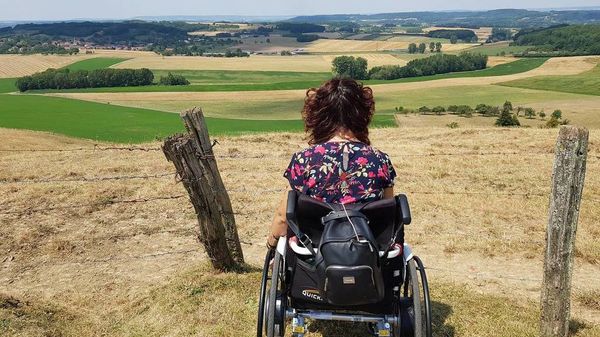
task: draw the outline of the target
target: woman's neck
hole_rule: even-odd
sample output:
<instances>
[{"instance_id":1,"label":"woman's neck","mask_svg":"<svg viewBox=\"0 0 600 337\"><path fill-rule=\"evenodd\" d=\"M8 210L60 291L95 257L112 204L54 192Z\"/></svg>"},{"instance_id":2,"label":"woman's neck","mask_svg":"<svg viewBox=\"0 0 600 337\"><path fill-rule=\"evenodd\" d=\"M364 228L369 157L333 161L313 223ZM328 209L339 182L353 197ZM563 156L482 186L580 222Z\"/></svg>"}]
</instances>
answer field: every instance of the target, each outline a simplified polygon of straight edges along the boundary
<instances>
[{"instance_id":1,"label":"woman's neck","mask_svg":"<svg viewBox=\"0 0 600 337\"><path fill-rule=\"evenodd\" d=\"M353 141L358 142L359 140L351 133L342 133L340 132L333 136L329 141L330 142L336 142Z\"/></svg>"}]
</instances>

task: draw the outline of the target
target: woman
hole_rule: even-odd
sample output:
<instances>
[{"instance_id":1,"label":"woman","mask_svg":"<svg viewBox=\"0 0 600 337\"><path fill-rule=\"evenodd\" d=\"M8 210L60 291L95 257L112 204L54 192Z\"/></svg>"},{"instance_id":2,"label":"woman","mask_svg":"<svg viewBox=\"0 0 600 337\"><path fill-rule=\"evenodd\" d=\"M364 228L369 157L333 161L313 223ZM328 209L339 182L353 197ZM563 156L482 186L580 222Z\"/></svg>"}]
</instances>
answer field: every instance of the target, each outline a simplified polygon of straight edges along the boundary
<instances>
[{"instance_id":1,"label":"woman","mask_svg":"<svg viewBox=\"0 0 600 337\"><path fill-rule=\"evenodd\" d=\"M372 90L351 79L331 79L317 89L308 89L302 113L310 147L294 154L284 176L289 182L291 188L324 202L345 204L359 202L365 202L393 197L393 187L396 174L388 155L370 146L368 126L372 119L375 108ZM275 214L271 228L271 233L267 239L267 246L273 249L279 237L287 235L286 212L287 191L283 197Z\"/></svg>"}]
</instances>

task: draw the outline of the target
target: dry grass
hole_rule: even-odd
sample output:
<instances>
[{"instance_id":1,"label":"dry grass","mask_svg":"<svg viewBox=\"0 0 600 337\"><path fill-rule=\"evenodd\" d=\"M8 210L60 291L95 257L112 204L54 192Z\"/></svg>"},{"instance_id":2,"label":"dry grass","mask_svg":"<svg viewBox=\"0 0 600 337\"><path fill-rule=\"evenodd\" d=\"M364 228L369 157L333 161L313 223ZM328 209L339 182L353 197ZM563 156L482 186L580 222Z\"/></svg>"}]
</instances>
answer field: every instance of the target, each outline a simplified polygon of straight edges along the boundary
<instances>
[{"instance_id":1,"label":"dry grass","mask_svg":"<svg viewBox=\"0 0 600 337\"><path fill-rule=\"evenodd\" d=\"M348 40L322 39L315 41L307 45L304 49L309 52L337 52L341 53L352 52L356 52L383 51L390 50L407 49L409 44L415 42L427 42L431 39L425 38L421 38L416 41L412 36L408 39L404 37L396 37L384 41L372 40ZM444 43L442 49L445 51L456 51L468 48L474 46L474 44L454 44Z\"/></svg>"},{"instance_id":2,"label":"dry grass","mask_svg":"<svg viewBox=\"0 0 600 337\"><path fill-rule=\"evenodd\" d=\"M0 56L0 78L10 78L28 75L51 68L59 68L83 59L85 56L53 55L19 55L5 54Z\"/></svg>"},{"instance_id":3,"label":"dry grass","mask_svg":"<svg viewBox=\"0 0 600 337\"><path fill-rule=\"evenodd\" d=\"M217 276L193 268L203 262L203 254L195 238L195 216L186 199L111 205L108 201L183 194L183 187L167 177L158 179L92 182L54 182L27 184L13 182L20 179L72 178L156 174L173 171L160 152L90 151L86 152L40 152L20 153L0 152L0 202L3 212L66 205L90 205L80 207L0 216L1 255L0 292L46 307L50 306L69 319L58 325L63 329L76 329L80 335L108 334L113 335L232 335L229 317L244 317L241 327L251 327L255 301L258 273L236 276ZM482 302L469 292L459 300L444 292L444 284L468 285L476 292L495 294L500 302L522 297L534 302L538 300L548 200L543 196L509 195L513 193L547 193L550 185L553 146L557 131L536 129L496 129L399 128L374 130L372 137L374 145L391 155L398 173L397 191L409 192L415 221L407 230L407 239L430 267L430 276L435 285L436 299L448 306L457 301L451 321L460 336L492 336L494 322L473 323L469 315L475 312L485 313L481 319L496 317L492 298ZM240 157L219 159L219 166L235 210L243 214L236 217L247 260L253 265L259 265L263 252L263 240L273 209L286 185L281 175L291 153L304 147L300 134L284 134L221 138L215 154ZM600 198L600 160L590 157L578 231L574 286L577 291L588 293L599 291L600 254L597 205ZM1 148L68 148L91 147L93 143L39 133L0 129ZM575 300L574 315L592 325L600 323L592 308ZM512 155L412 156L418 153L518 152ZM512 332L531 320L531 310L523 316L503 316ZM596 156L600 153L600 134L592 131L589 151ZM238 300L228 304L231 299L217 294L235 295ZM482 194L463 195L444 192L474 192ZM39 325L27 320L18 326ZM183 280L173 276L185 272ZM36 335L36 329L22 335Z\"/></svg>"},{"instance_id":4,"label":"dry grass","mask_svg":"<svg viewBox=\"0 0 600 337\"><path fill-rule=\"evenodd\" d=\"M49 68L58 68L63 67L75 62L94 57L119 57L128 58L157 55L151 52L139 51L113 50L94 49L92 54L85 54L85 49L81 49L81 54L75 55L16 55L8 54L0 55L0 78L10 78L24 76L45 70Z\"/></svg>"},{"instance_id":5,"label":"dry grass","mask_svg":"<svg viewBox=\"0 0 600 337\"><path fill-rule=\"evenodd\" d=\"M292 71L325 72L331 71L331 61L337 56L333 55L300 55L292 56L262 55L252 55L247 58L226 58L177 56L165 57L157 55L150 56L139 57L123 62L113 67L118 68L142 68L176 70L242 70L265 71ZM379 54L361 54L356 56L365 57L368 61L370 66L396 64L405 65L406 61L395 57L391 55ZM256 48L261 50L271 48L278 50L290 49L291 48L275 44L272 46L261 46ZM345 55L352 55L352 51L348 51Z\"/></svg>"}]
</instances>

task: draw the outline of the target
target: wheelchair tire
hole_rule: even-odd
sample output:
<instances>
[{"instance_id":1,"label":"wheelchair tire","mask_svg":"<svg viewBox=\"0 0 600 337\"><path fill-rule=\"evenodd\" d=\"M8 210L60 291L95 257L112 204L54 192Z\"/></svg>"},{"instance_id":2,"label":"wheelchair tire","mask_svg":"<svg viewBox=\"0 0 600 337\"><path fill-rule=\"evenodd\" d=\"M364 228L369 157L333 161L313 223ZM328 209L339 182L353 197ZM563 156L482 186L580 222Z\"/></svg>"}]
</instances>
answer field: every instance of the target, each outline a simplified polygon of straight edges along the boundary
<instances>
[{"instance_id":1,"label":"wheelchair tire","mask_svg":"<svg viewBox=\"0 0 600 337\"><path fill-rule=\"evenodd\" d=\"M432 337L432 319L429 289L426 274L425 268L421 260L418 256L414 256L413 260L415 261L417 269L420 275L422 291L423 304L422 309L424 321L422 322L424 323L425 337Z\"/></svg>"},{"instance_id":2,"label":"wheelchair tire","mask_svg":"<svg viewBox=\"0 0 600 337\"><path fill-rule=\"evenodd\" d=\"M283 293L284 263L282 255L275 251L272 274L270 281L270 286L268 290L268 297L266 303L266 326L265 328L267 337L283 337L285 334L285 321L286 299ZM277 303L279 299L279 304Z\"/></svg>"},{"instance_id":3,"label":"wheelchair tire","mask_svg":"<svg viewBox=\"0 0 600 337\"><path fill-rule=\"evenodd\" d=\"M269 269L270 262L273 257L274 250L269 250L266 255L264 263L262 276L261 281L261 286L260 290L258 310L257 325L257 337L263 337L263 329L265 321L265 308L267 292L267 286L268 282L271 278L271 275L269 275L270 267Z\"/></svg>"},{"instance_id":4,"label":"wheelchair tire","mask_svg":"<svg viewBox=\"0 0 600 337\"><path fill-rule=\"evenodd\" d=\"M423 317L420 293L419 280L415 261L412 259L407 261L406 272L406 277L403 286L397 313L400 324L395 326L394 331L394 337L424 337L423 321Z\"/></svg>"}]
</instances>

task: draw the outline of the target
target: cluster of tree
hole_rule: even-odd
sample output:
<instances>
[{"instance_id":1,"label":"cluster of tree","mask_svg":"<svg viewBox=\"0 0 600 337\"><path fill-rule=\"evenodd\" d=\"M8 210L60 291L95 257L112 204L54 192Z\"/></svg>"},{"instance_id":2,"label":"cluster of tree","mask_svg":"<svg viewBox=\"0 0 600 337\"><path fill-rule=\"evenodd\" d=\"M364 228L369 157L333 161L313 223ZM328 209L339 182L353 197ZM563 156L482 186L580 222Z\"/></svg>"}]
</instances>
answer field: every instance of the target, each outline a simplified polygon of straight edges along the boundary
<instances>
[{"instance_id":1,"label":"cluster of tree","mask_svg":"<svg viewBox=\"0 0 600 337\"><path fill-rule=\"evenodd\" d=\"M146 47L145 49L149 51L153 51L158 54L165 56L179 55L192 56L202 56L206 54L208 56L215 54L223 54L219 56L225 56L224 54L229 48L238 44L238 40L228 39L198 38L191 42L181 42L175 43L172 47L168 44L154 44Z\"/></svg>"},{"instance_id":2,"label":"cluster of tree","mask_svg":"<svg viewBox=\"0 0 600 337\"><path fill-rule=\"evenodd\" d=\"M328 23L327 27L327 31L333 32L348 33L354 33L358 32L360 28L360 24L354 22L350 22L346 21L347 22L334 22Z\"/></svg>"},{"instance_id":3,"label":"cluster of tree","mask_svg":"<svg viewBox=\"0 0 600 337\"><path fill-rule=\"evenodd\" d=\"M474 108L468 105L450 105L446 107L442 106L435 106L431 108L427 106L422 106L417 109L407 109L401 106L394 108L396 112L406 115L410 113L441 115L448 113L458 115L464 117L472 117L474 113L487 117L497 117L494 125L505 127L520 126L519 118L522 112L527 119L534 119L538 115L543 121L547 114L542 110L538 113L534 108L518 106L515 109L510 101L506 101L502 106L497 106L485 104L479 104ZM567 125L570 121L562 118L562 110L554 110L550 116L550 119L543 125L548 128L554 128L560 125ZM457 123L455 126L450 128L458 127Z\"/></svg>"},{"instance_id":4,"label":"cluster of tree","mask_svg":"<svg viewBox=\"0 0 600 337\"><path fill-rule=\"evenodd\" d=\"M416 59L409 62L405 66L391 65L374 67L369 70L369 79L390 80L402 78L424 76L447 73L485 69L487 65L487 56L479 54L463 53L458 55L440 54L434 55L426 58Z\"/></svg>"},{"instance_id":5,"label":"cluster of tree","mask_svg":"<svg viewBox=\"0 0 600 337\"><path fill-rule=\"evenodd\" d=\"M442 29L438 30L433 30L428 32L427 36L434 38L440 38L449 39L453 44L458 41L462 41L467 43L476 42L478 39L476 35L472 30L462 29Z\"/></svg>"},{"instance_id":6,"label":"cluster of tree","mask_svg":"<svg viewBox=\"0 0 600 337\"><path fill-rule=\"evenodd\" d=\"M420 43L418 46L416 43L410 43L408 47L408 53L412 54L419 53L424 54L428 46L424 43ZM429 48L430 52L441 52L442 47L442 43L440 42L430 42L429 44Z\"/></svg>"},{"instance_id":7,"label":"cluster of tree","mask_svg":"<svg viewBox=\"0 0 600 337\"><path fill-rule=\"evenodd\" d=\"M288 31L291 33L299 34L310 33L317 33L324 32L326 28L325 26L309 23L299 23L285 22L281 22L276 25L276 29L284 31Z\"/></svg>"},{"instance_id":8,"label":"cluster of tree","mask_svg":"<svg viewBox=\"0 0 600 337\"><path fill-rule=\"evenodd\" d=\"M299 42L311 42L319 39L320 38L319 35L313 34L301 34L296 37L296 41Z\"/></svg>"},{"instance_id":9,"label":"cluster of tree","mask_svg":"<svg viewBox=\"0 0 600 337\"><path fill-rule=\"evenodd\" d=\"M533 47L523 56L544 54L555 56L582 55L596 55L600 54L600 24L591 24L587 25L574 25L566 26L564 25L534 30L525 30L521 31L514 36L514 45L529 46Z\"/></svg>"},{"instance_id":10,"label":"cluster of tree","mask_svg":"<svg viewBox=\"0 0 600 337\"><path fill-rule=\"evenodd\" d=\"M347 56L338 56L332 61L333 75L339 77L345 77L352 78L358 80L365 80L369 78L367 69L368 63L366 59L361 57Z\"/></svg>"},{"instance_id":11,"label":"cluster of tree","mask_svg":"<svg viewBox=\"0 0 600 337\"><path fill-rule=\"evenodd\" d=\"M158 83L161 85L172 85L170 86L177 85L189 85L190 83L184 76L176 74L172 74L170 71L167 76L161 76Z\"/></svg>"},{"instance_id":12,"label":"cluster of tree","mask_svg":"<svg viewBox=\"0 0 600 337\"><path fill-rule=\"evenodd\" d=\"M507 28L501 28L494 27L492 30L491 34L486 41L486 43L490 43L494 42L505 41L511 40L513 36L512 30Z\"/></svg>"},{"instance_id":13,"label":"cluster of tree","mask_svg":"<svg viewBox=\"0 0 600 337\"><path fill-rule=\"evenodd\" d=\"M18 35L12 37L0 38L0 54L59 54L63 55L67 54L71 55L79 53L79 49L74 47L70 48L66 48L44 37L32 37L25 35Z\"/></svg>"},{"instance_id":14,"label":"cluster of tree","mask_svg":"<svg viewBox=\"0 0 600 337\"><path fill-rule=\"evenodd\" d=\"M88 71L84 70L71 71L68 69L49 69L43 72L19 78L16 82L17 88L22 92L29 90L48 89L65 89L80 88L113 87L138 86L149 85L153 83L154 77L153 73L148 69L116 69L109 68Z\"/></svg>"},{"instance_id":15,"label":"cluster of tree","mask_svg":"<svg viewBox=\"0 0 600 337\"><path fill-rule=\"evenodd\" d=\"M291 56L293 55L291 51L287 50L282 50L280 53L281 56Z\"/></svg>"}]
</instances>

